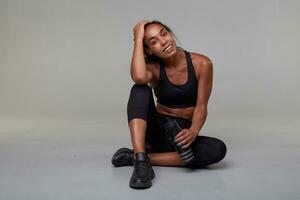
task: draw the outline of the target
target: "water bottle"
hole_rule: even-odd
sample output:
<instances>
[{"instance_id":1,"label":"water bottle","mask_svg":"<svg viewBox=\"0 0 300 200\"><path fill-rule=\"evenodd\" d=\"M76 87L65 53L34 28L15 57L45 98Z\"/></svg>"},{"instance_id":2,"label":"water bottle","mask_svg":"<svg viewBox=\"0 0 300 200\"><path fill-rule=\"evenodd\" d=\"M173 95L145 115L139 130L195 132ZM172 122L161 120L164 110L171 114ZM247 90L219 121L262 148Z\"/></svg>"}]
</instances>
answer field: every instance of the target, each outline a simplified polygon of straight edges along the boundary
<instances>
[{"instance_id":1,"label":"water bottle","mask_svg":"<svg viewBox=\"0 0 300 200\"><path fill-rule=\"evenodd\" d=\"M176 136L182 129L176 120L176 119L167 117L166 119L166 123L164 125L165 130L167 134L171 137L173 146L174 146L180 157L184 165L188 165L190 163L194 160L195 156L191 148L190 147L186 148L182 148L180 145L179 147L177 142L175 142L175 138Z\"/></svg>"}]
</instances>

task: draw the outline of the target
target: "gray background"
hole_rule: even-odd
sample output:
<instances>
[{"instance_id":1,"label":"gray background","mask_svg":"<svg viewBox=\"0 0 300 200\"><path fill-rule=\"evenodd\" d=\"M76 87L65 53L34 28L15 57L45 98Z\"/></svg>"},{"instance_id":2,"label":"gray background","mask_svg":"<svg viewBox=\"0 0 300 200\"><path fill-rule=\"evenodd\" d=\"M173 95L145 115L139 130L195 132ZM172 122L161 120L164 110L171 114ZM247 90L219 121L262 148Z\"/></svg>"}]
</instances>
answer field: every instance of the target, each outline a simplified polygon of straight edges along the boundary
<instances>
[{"instance_id":1,"label":"gray background","mask_svg":"<svg viewBox=\"0 0 300 200\"><path fill-rule=\"evenodd\" d=\"M299 66L300 26L299 1L218 1L214 0L206 1L92 1L0 0L0 199L111 199L121 198L136 199L143 197L146 192L148 198L155 198L182 199L183 195L195 199L201 197L208 199L283 199L299 199L299 138L300 93ZM133 83L130 77L130 64L133 47L133 28L139 19L157 19L171 27L179 39L178 45L188 50L209 56L214 64L214 85L209 104L209 115L201 134L220 138L227 144L228 154L222 162L211 167L212 170L199 170L189 174L180 168L155 167L156 177L152 188L143 192L131 190L127 185L132 171L132 167L114 168L109 164L112 153L121 146L131 146L126 116L126 107L130 89ZM179 180L189 187L180 192Z\"/></svg>"}]
</instances>

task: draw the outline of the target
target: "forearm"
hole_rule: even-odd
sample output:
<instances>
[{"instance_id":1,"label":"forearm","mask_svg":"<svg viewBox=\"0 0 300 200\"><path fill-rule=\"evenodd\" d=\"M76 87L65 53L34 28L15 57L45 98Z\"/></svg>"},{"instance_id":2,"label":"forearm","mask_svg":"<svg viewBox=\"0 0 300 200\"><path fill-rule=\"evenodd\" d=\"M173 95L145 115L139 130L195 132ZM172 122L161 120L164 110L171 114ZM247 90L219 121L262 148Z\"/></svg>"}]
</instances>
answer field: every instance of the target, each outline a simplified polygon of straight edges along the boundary
<instances>
[{"instance_id":1,"label":"forearm","mask_svg":"<svg viewBox=\"0 0 300 200\"><path fill-rule=\"evenodd\" d=\"M143 43L143 39L141 38L137 38L134 43L134 48L131 63L131 77L133 81L137 82L145 80L147 75L146 65L144 55Z\"/></svg>"},{"instance_id":2,"label":"forearm","mask_svg":"<svg viewBox=\"0 0 300 200\"><path fill-rule=\"evenodd\" d=\"M189 129L194 132L199 133L205 122L207 117L207 107L205 106L199 106L201 107L196 107L194 111L193 116L192 123Z\"/></svg>"}]
</instances>

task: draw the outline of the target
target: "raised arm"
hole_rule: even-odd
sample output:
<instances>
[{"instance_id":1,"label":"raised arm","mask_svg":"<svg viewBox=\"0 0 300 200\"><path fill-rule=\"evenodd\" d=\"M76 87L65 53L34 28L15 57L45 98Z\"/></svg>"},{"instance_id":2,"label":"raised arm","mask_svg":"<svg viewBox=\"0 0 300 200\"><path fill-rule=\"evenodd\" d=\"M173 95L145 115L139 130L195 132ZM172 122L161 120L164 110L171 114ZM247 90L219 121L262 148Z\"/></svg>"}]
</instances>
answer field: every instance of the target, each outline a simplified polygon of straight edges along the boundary
<instances>
[{"instance_id":1,"label":"raised arm","mask_svg":"<svg viewBox=\"0 0 300 200\"><path fill-rule=\"evenodd\" d=\"M145 20L142 20L137 23L133 30L134 34L134 48L131 63L131 72L130 70L132 80L137 84L146 84L151 81L153 77L153 73L147 68L147 65L145 61L144 54L143 40L144 38L144 28L145 24L149 21Z\"/></svg>"}]
</instances>

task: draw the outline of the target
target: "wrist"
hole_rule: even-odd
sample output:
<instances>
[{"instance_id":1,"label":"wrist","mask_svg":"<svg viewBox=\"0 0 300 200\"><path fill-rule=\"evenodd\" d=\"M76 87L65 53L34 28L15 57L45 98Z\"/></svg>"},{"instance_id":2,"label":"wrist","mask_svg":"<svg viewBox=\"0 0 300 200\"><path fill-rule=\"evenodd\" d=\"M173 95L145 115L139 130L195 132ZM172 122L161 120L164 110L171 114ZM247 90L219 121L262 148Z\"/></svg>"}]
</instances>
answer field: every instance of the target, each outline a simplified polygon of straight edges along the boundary
<instances>
[{"instance_id":1,"label":"wrist","mask_svg":"<svg viewBox=\"0 0 300 200\"><path fill-rule=\"evenodd\" d=\"M134 37L134 42L140 44L138 43L143 43L143 39L145 38L141 37L136 37L135 39Z\"/></svg>"},{"instance_id":2,"label":"wrist","mask_svg":"<svg viewBox=\"0 0 300 200\"><path fill-rule=\"evenodd\" d=\"M194 135L198 135L200 131L192 130L194 129L189 129Z\"/></svg>"}]
</instances>

